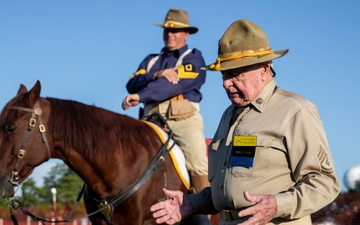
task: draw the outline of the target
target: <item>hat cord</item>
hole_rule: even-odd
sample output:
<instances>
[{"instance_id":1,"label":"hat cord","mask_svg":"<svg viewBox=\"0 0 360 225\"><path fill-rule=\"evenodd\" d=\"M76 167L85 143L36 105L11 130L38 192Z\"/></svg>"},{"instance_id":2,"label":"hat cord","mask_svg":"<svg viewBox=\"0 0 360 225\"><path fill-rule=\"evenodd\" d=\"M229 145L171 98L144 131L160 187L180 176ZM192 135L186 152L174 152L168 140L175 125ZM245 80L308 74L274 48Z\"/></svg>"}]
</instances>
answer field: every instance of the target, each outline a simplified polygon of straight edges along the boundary
<instances>
[{"instance_id":1,"label":"hat cord","mask_svg":"<svg viewBox=\"0 0 360 225\"><path fill-rule=\"evenodd\" d=\"M224 61L246 57L252 57L256 56L265 55L273 53L273 50L265 50L267 51L263 51L252 53L241 53L232 55L227 57L222 57L224 58L218 57L215 62L208 67L212 70L219 70L221 67L220 63Z\"/></svg>"},{"instance_id":2,"label":"hat cord","mask_svg":"<svg viewBox=\"0 0 360 225\"><path fill-rule=\"evenodd\" d=\"M164 22L163 26L167 28L171 28L175 26L175 25L184 27L188 27L190 25L174 21L167 21L165 22Z\"/></svg>"}]
</instances>

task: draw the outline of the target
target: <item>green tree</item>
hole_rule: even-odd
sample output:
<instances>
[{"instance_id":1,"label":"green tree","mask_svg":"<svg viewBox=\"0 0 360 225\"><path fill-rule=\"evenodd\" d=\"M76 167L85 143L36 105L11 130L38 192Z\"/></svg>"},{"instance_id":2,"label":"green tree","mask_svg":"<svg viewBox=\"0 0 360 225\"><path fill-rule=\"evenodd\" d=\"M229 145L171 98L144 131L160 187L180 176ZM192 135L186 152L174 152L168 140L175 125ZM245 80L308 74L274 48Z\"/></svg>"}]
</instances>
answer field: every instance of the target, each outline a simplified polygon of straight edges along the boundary
<instances>
[{"instance_id":1,"label":"green tree","mask_svg":"<svg viewBox=\"0 0 360 225\"><path fill-rule=\"evenodd\" d=\"M7 207L7 201L8 203L7 199L3 198L1 198L0 201L0 208Z\"/></svg>"},{"instance_id":2,"label":"green tree","mask_svg":"<svg viewBox=\"0 0 360 225\"><path fill-rule=\"evenodd\" d=\"M350 194L351 193L356 192L360 192L360 180L358 180L355 182L355 186L354 189L349 189Z\"/></svg>"},{"instance_id":3,"label":"green tree","mask_svg":"<svg viewBox=\"0 0 360 225\"><path fill-rule=\"evenodd\" d=\"M52 168L48 176L44 178L44 188L50 191L51 188L54 187L57 189L57 199L59 203L71 203L75 202L83 186L83 182L67 165L63 163L59 163Z\"/></svg>"},{"instance_id":4,"label":"green tree","mask_svg":"<svg viewBox=\"0 0 360 225\"><path fill-rule=\"evenodd\" d=\"M44 204L43 199L39 193L41 193L41 188L37 187L35 181L31 178L29 178L23 183L21 187L22 193L22 202L23 206L27 206L38 205Z\"/></svg>"},{"instance_id":5,"label":"green tree","mask_svg":"<svg viewBox=\"0 0 360 225\"><path fill-rule=\"evenodd\" d=\"M355 184L355 190L353 191L357 192L360 192L360 180L357 180Z\"/></svg>"},{"instance_id":6,"label":"green tree","mask_svg":"<svg viewBox=\"0 0 360 225\"><path fill-rule=\"evenodd\" d=\"M60 162L51 168L47 176L44 177L44 182L42 187L37 187L36 184L32 178L27 179L22 185L22 194L23 192L22 201L24 206L28 206L37 205L47 204L47 205L52 203L52 195L50 191L51 188L57 188L57 202L61 204L62 203L70 204L75 202L80 192L83 185L83 181L64 163Z\"/></svg>"}]
</instances>

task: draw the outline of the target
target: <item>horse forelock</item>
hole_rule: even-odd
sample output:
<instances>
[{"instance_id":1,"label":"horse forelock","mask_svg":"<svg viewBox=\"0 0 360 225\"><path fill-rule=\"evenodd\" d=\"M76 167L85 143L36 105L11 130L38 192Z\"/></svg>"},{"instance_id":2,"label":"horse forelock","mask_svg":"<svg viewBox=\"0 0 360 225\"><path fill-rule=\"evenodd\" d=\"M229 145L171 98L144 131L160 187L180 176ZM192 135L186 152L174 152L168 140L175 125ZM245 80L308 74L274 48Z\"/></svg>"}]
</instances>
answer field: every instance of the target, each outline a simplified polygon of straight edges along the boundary
<instances>
[{"instance_id":1,"label":"horse forelock","mask_svg":"<svg viewBox=\"0 0 360 225\"><path fill-rule=\"evenodd\" d=\"M23 103L24 102L25 104L25 101L21 101L24 99L24 95L26 94L19 94L14 97L5 105L1 111L0 118L0 127L2 127L5 122L11 108L15 105L19 105ZM21 106L23 106L22 104Z\"/></svg>"},{"instance_id":2,"label":"horse forelock","mask_svg":"<svg viewBox=\"0 0 360 225\"><path fill-rule=\"evenodd\" d=\"M69 100L63 100L52 98L47 98L51 106L51 115L49 118L49 128L53 130L54 136L56 140L62 142L61 145L72 149L76 149L88 157L94 159L98 159L103 156L106 159L111 159L114 154L133 154L129 149L133 147L134 140L141 142L145 145L151 145L154 137L151 135L144 135L145 131L151 129L145 124L131 117L100 108Z\"/></svg>"}]
</instances>

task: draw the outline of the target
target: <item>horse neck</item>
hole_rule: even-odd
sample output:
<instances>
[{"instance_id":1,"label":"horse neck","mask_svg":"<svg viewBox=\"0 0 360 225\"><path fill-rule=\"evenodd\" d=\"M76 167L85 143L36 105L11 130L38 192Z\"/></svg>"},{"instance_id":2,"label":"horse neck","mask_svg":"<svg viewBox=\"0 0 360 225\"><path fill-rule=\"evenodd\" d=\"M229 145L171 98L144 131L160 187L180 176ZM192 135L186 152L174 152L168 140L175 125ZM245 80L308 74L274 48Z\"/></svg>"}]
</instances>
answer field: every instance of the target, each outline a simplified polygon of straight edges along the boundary
<instances>
[{"instance_id":1,"label":"horse neck","mask_svg":"<svg viewBox=\"0 0 360 225\"><path fill-rule=\"evenodd\" d=\"M128 186L126 177L131 173L130 161L134 166L142 167L136 164L135 159L130 159L134 147L126 146L128 142L131 144L132 134L136 133L141 134L141 131L131 131L132 127L137 127L137 125L129 125L132 123L141 123L125 116L92 106L85 105L77 102L64 100L50 99L51 105L51 114L49 118L49 130L51 130L55 156L63 161L96 192L111 195L119 191L114 189L115 183L123 183L123 188L120 184L120 190ZM121 179L126 181L120 181Z\"/></svg>"}]
</instances>

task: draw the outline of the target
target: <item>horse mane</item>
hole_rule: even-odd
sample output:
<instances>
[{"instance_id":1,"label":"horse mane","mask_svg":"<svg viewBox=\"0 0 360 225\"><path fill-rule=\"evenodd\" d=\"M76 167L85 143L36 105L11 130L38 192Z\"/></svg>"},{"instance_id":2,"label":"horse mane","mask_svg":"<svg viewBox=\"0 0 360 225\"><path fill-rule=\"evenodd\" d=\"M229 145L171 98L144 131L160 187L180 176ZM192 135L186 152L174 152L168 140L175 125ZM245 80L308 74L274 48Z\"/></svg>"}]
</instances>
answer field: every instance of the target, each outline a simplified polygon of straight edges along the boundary
<instances>
[{"instance_id":1,"label":"horse mane","mask_svg":"<svg viewBox=\"0 0 360 225\"><path fill-rule=\"evenodd\" d=\"M154 145L154 138L158 138L148 125L138 120L128 116L120 114L101 108L84 104L76 101L68 100L64 100L53 98L45 98L50 102L51 108L49 120L49 127L53 132L53 137L60 146L65 146L63 150L76 149L81 153L90 158L95 159L101 157L109 159L115 154L116 149L122 150L123 154L128 154L132 152L128 148L134 148L133 143L138 143L148 148Z\"/></svg>"}]
</instances>

